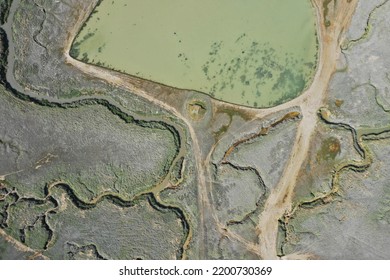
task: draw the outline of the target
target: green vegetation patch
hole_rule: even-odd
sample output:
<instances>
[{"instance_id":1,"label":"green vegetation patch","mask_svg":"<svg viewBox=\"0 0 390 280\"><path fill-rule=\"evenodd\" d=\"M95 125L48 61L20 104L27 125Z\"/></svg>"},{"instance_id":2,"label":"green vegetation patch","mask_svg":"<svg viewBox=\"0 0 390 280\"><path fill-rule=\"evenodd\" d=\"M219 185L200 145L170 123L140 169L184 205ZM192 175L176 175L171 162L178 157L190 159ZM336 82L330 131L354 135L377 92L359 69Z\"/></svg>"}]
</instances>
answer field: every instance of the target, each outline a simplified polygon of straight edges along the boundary
<instances>
[{"instance_id":1,"label":"green vegetation patch","mask_svg":"<svg viewBox=\"0 0 390 280\"><path fill-rule=\"evenodd\" d=\"M10 7L12 3L12 0L0 0L0 25L2 25L6 22L9 12Z\"/></svg>"},{"instance_id":2,"label":"green vegetation patch","mask_svg":"<svg viewBox=\"0 0 390 280\"><path fill-rule=\"evenodd\" d=\"M335 137L329 137L322 141L321 149L319 150L317 155L319 161L324 160L333 160L340 154L341 150L341 145L339 139Z\"/></svg>"}]
</instances>

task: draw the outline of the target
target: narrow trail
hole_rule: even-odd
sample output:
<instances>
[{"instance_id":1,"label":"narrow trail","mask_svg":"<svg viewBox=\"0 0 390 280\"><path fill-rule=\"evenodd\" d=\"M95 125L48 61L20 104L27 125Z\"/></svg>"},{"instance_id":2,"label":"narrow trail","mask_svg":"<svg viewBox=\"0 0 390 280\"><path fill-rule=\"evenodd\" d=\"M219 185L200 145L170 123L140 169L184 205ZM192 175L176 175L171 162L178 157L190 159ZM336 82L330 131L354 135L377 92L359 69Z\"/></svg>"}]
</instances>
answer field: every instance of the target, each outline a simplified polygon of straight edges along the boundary
<instances>
[{"instance_id":1,"label":"narrow trail","mask_svg":"<svg viewBox=\"0 0 390 280\"><path fill-rule=\"evenodd\" d=\"M198 138L190 122L180 114L180 112L176 109L159 100L152 97L145 91L137 87L133 84L121 79L108 71L93 65L86 64L76 60L69 56L69 49L65 51L66 62L72 65L87 74L101 79L107 81L112 84L126 89L129 91L142 97L171 113L184 122L188 130L193 143L192 147L197 167L198 189L199 196L198 201L200 212L200 224L204 225L203 209L206 207L211 207L207 204L206 181L202 164L200 147L198 142ZM203 233L200 231L200 240L202 240ZM205 256L201 252L200 258L203 259ZM199 251L204 252L204 248Z\"/></svg>"},{"instance_id":2,"label":"narrow trail","mask_svg":"<svg viewBox=\"0 0 390 280\"><path fill-rule=\"evenodd\" d=\"M147 92L131 81L124 79L114 71L81 62L71 57L69 53L74 38L94 7L90 6L89 11L82 13L70 34L64 50L65 62L77 68L88 75L99 78L107 82L116 86L121 87L137 95L142 97L171 113L179 119L186 125L192 141L192 147L196 165L198 184L197 183L198 197L199 219L198 235L199 243L199 259L207 259L204 239L205 221L204 215L212 211L211 204L208 197L206 182L204 159L203 160L198 137L190 121L185 117L175 108L160 100L153 97ZM188 246L189 241L185 244Z\"/></svg>"}]
</instances>

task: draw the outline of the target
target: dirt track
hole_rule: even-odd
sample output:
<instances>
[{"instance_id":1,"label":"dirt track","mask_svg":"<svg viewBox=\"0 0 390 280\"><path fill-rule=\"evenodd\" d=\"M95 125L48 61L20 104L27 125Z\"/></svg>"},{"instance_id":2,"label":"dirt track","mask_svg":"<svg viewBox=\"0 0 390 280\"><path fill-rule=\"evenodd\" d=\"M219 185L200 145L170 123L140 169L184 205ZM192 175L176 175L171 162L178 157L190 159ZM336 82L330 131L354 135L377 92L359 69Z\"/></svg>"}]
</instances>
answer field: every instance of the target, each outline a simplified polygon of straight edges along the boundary
<instances>
[{"instance_id":1,"label":"dirt track","mask_svg":"<svg viewBox=\"0 0 390 280\"><path fill-rule=\"evenodd\" d=\"M302 113L302 119L299 125L293 149L286 167L280 180L277 187L272 191L265 205L264 210L260 216L258 226L260 243L259 247L260 255L265 259L274 259L278 258L276 251L278 225L278 221L291 207L291 200L298 174L307 155L310 147L311 138L315 129L317 121L317 111L324 103L326 96L328 84L331 77L335 70L337 60L341 51L340 47L343 31L347 29L358 1L337 1L338 5L331 16L331 26L327 27L324 26L323 9L322 0L314 0L313 2L316 7L320 46L320 54L318 70L309 89L299 97L289 102L277 107L266 110L262 113L271 113L286 108L294 106L300 106Z\"/></svg>"},{"instance_id":2,"label":"dirt track","mask_svg":"<svg viewBox=\"0 0 390 280\"><path fill-rule=\"evenodd\" d=\"M278 258L276 250L278 226L278 221L291 207L291 200L298 174L310 148L311 137L315 129L317 121L317 111L324 104L328 83L335 70L337 60L339 56L342 34L347 29L358 1L337 1L337 7L330 9L328 16L331 21L330 27L325 27L323 15L323 0L312 0L317 12L317 23L320 45L320 53L317 71L311 85L302 95L291 101L269 109L256 110L256 120L276 112L296 106L300 106L302 113L302 119L299 125L293 149L283 174L277 186L270 194L263 211L259 218L258 229L260 243L257 248L253 248L253 244L245 244L250 250L255 251L262 259L274 259ZM193 142L193 152L196 158L199 197L198 202L200 209L200 224L204 225L204 213L211 213L220 231L224 231L223 225L219 225L218 221L213 212L208 196L207 182L211 182L211 174L207 171L210 161L212 151L203 159L197 134L190 121L173 106L161 100L157 99L129 79L123 79L123 75L109 70L77 61L69 56L69 50L73 38L70 37L65 53L66 62L72 65L91 76L97 77L112 84L123 87L172 113L184 122L187 127ZM239 241L240 237L227 232L226 234ZM204 249L200 248L200 258L205 258ZM306 256L297 254L294 258L305 258ZM201 241L204 233L201 229L199 237ZM80 18L80 26L85 18ZM77 32L75 28L73 36Z\"/></svg>"}]
</instances>

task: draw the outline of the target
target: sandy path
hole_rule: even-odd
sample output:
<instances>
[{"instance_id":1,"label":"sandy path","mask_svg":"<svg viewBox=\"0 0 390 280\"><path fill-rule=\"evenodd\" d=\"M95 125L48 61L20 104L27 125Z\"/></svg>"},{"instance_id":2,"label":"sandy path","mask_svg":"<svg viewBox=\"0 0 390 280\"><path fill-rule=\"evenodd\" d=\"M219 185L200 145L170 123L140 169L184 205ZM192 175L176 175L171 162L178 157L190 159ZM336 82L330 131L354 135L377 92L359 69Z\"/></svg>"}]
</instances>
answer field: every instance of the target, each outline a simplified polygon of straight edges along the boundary
<instances>
[{"instance_id":1,"label":"sandy path","mask_svg":"<svg viewBox=\"0 0 390 280\"><path fill-rule=\"evenodd\" d=\"M277 186L270 194L263 211L259 218L258 226L260 243L259 246L260 255L265 259L277 259L277 243L278 221L291 207L294 188L300 171L309 151L312 136L315 130L317 119L317 111L324 103L329 81L336 68L336 63L341 51L340 46L341 42L340 40L342 33L348 26L358 1L339 1L338 6L333 15L332 25L327 28L323 25L322 0L313 0L317 14L317 25L319 26L320 44L320 54L318 70L309 89L298 98L279 106L265 110L260 114L269 114L287 108L294 106L300 106L302 113L302 119L299 125L293 149L282 176Z\"/></svg>"}]
</instances>

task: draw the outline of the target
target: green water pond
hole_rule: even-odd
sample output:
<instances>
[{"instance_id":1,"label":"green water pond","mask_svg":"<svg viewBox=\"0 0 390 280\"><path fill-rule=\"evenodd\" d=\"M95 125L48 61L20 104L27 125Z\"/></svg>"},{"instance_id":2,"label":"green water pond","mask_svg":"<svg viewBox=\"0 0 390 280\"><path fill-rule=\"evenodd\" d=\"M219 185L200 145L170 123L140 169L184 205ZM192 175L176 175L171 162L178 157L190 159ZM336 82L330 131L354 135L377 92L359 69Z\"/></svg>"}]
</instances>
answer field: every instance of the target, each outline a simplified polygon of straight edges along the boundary
<instances>
[{"instance_id":1,"label":"green water pond","mask_svg":"<svg viewBox=\"0 0 390 280\"><path fill-rule=\"evenodd\" d=\"M90 16L73 42L70 54L77 59L177 88L196 90L210 95L217 99L236 104L254 107L270 107L283 103L300 95L310 83L316 69L318 50L314 8L309 0L144 0L102 0Z\"/></svg>"}]
</instances>

